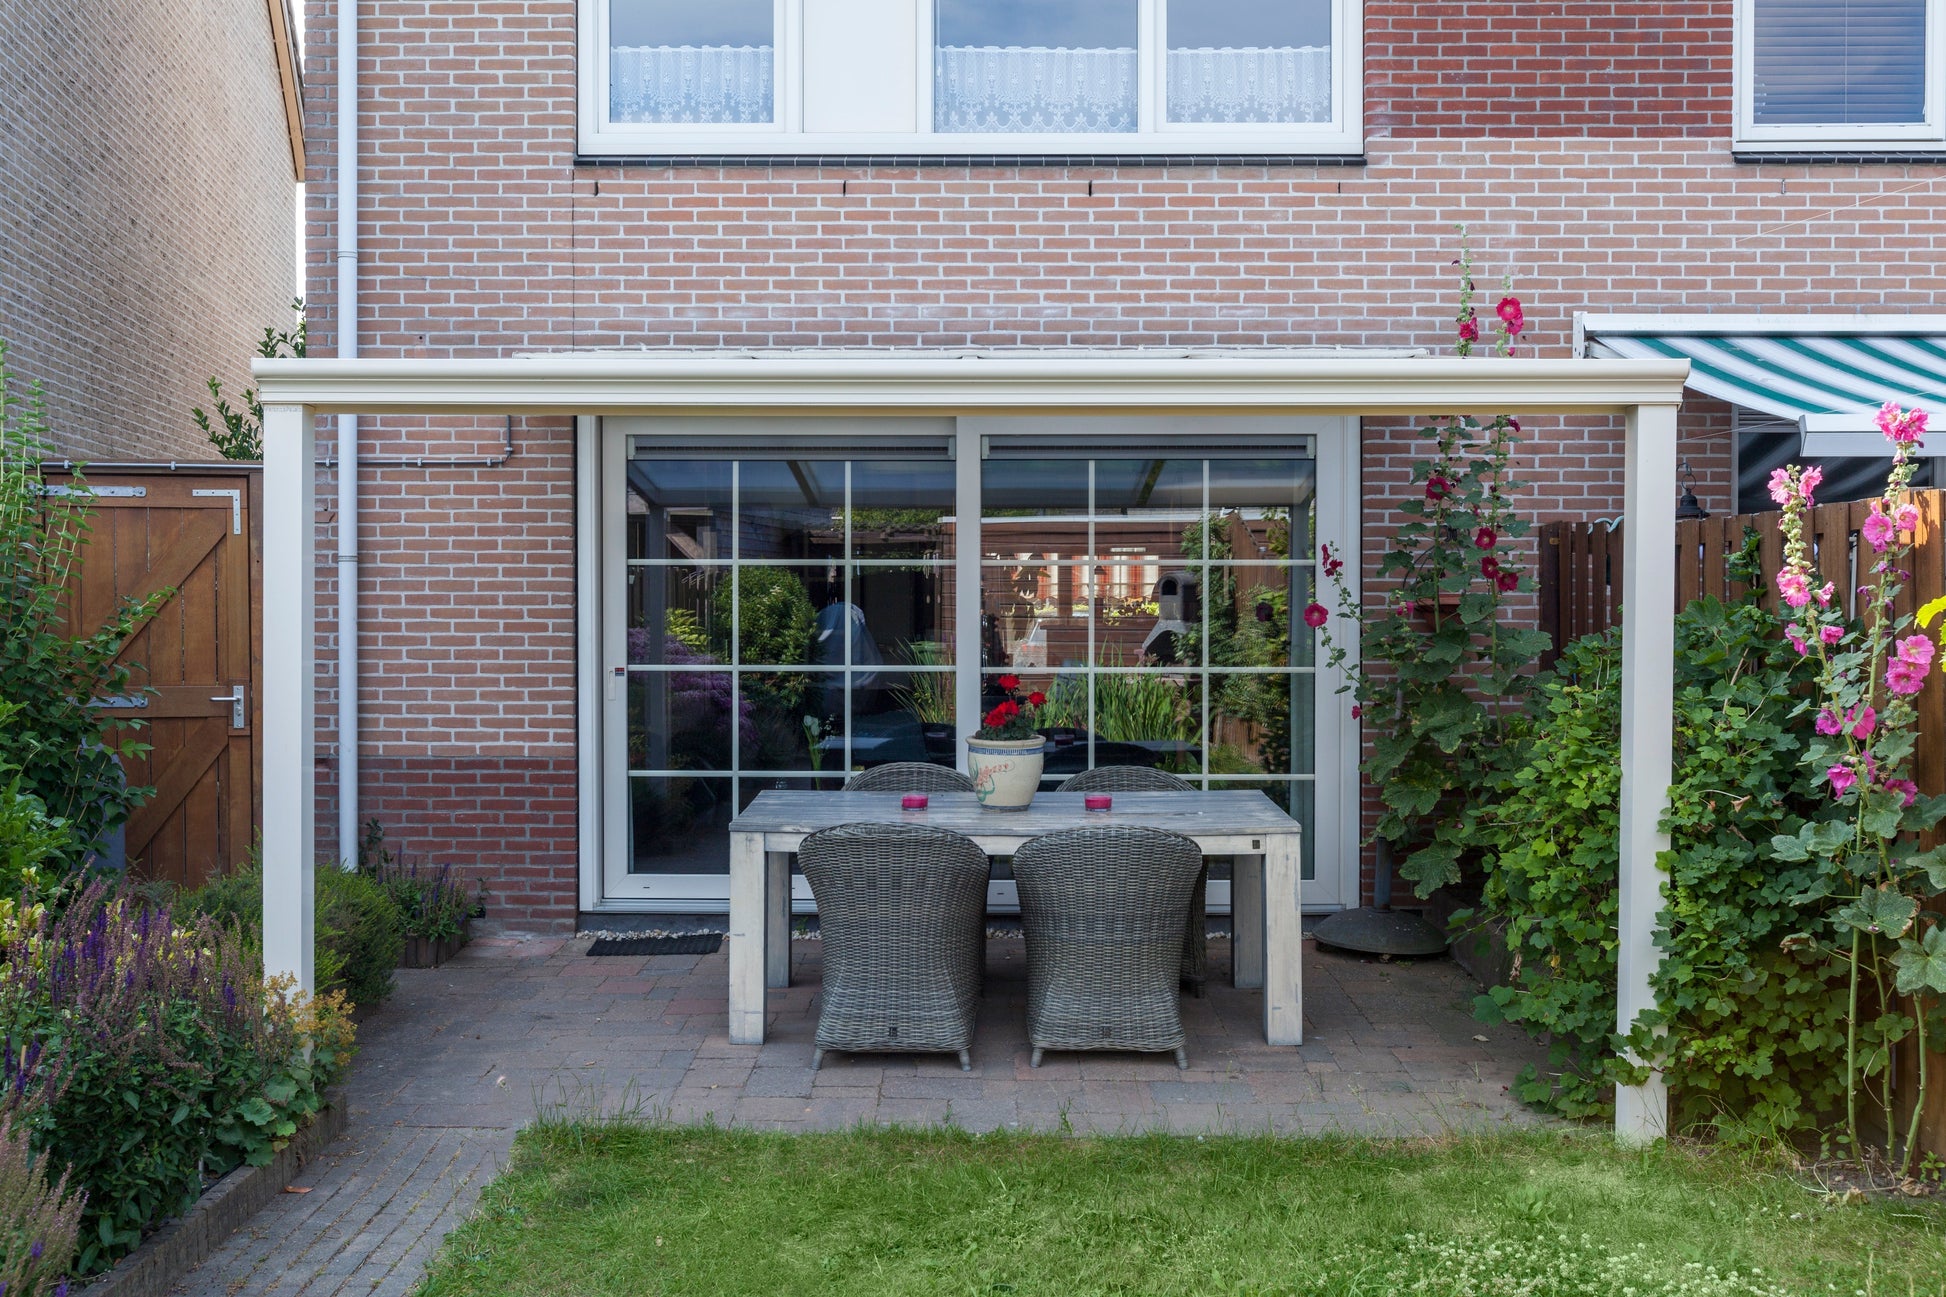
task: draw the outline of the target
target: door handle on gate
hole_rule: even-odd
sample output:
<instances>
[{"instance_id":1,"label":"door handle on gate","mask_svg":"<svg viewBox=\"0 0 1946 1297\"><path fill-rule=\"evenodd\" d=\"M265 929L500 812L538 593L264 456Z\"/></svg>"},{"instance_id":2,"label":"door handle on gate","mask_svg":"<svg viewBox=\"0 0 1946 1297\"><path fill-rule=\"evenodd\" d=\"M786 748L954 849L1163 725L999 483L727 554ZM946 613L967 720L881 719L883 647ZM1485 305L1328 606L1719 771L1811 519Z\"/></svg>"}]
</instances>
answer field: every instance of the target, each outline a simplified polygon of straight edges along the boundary
<instances>
[{"instance_id":1,"label":"door handle on gate","mask_svg":"<svg viewBox=\"0 0 1946 1297\"><path fill-rule=\"evenodd\" d=\"M242 729L247 727L245 685L237 684L229 694L211 697L210 701L229 703L231 707L230 729Z\"/></svg>"}]
</instances>

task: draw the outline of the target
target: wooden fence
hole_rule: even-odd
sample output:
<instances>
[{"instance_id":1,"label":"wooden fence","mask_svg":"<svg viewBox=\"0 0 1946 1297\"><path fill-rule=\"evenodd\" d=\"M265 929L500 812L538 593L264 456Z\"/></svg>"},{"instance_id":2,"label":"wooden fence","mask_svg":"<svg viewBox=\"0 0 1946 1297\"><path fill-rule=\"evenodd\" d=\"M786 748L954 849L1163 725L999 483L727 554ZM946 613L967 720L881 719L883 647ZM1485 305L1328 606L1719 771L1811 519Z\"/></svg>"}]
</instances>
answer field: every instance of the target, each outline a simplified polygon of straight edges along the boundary
<instances>
[{"instance_id":1,"label":"wooden fence","mask_svg":"<svg viewBox=\"0 0 1946 1297\"><path fill-rule=\"evenodd\" d=\"M1546 666L1573 640L1619 622L1623 571L1622 525L1556 522L1539 527L1539 626L1553 638L1553 650L1542 659ZM1677 591L1674 612L1702 595L1731 600L1748 592L1748 586L1730 577L1729 562L1754 535L1764 580L1756 596L1774 610L1779 600L1769 582L1781 565L1784 551L1779 511L1678 522L1677 527ZM1870 582L1874 553L1858 534L1870 511L1869 502L1826 504L1812 510L1808 525L1814 558L1822 580L1832 583L1848 614L1855 609L1858 587ZM1913 491L1906 497L1918 507L1920 519L1909 560L1911 576L1894 609L1904 615L1946 592L1946 490ZM1913 779L1924 793L1946 793L1946 681L1934 670L1915 702L1919 710L1918 739L1913 758ZM1924 1125L1924 1144L1935 1153L1946 1153L1946 1092L1932 1094ZM1916 1057L1910 1049L1900 1051L1901 1091L1908 1097L1916 1091ZM1935 1075L1945 1074L1946 1055L1934 1054L1931 1067ZM1907 1105L1899 1120L1910 1119Z\"/></svg>"}]
</instances>

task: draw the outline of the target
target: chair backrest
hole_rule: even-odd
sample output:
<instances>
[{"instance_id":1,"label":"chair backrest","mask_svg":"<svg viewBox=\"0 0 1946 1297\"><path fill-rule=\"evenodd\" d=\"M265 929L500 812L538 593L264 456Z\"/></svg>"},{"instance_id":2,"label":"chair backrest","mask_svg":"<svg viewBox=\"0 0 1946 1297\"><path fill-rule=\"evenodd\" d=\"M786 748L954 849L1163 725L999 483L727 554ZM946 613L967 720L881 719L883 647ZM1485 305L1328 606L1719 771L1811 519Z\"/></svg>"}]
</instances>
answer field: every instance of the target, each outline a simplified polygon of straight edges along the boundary
<instances>
[{"instance_id":1,"label":"chair backrest","mask_svg":"<svg viewBox=\"0 0 1946 1297\"><path fill-rule=\"evenodd\" d=\"M1147 766L1105 765L1081 772L1064 781L1056 790L1060 792L1131 792L1154 791L1194 791L1194 784L1173 774Z\"/></svg>"},{"instance_id":2,"label":"chair backrest","mask_svg":"<svg viewBox=\"0 0 1946 1297\"><path fill-rule=\"evenodd\" d=\"M1095 934L1180 941L1193 888L1204 864L1200 848L1193 839L1173 832L1143 827L1103 827L1063 830L1032 838L1016 851L1012 866L1031 944L1036 922L1079 923Z\"/></svg>"},{"instance_id":3,"label":"chair backrest","mask_svg":"<svg viewBox=\"0 0 1946 1297\"><path fill-rule=\"evenodd\" d=\"M972 839L950 830L923 825L863 822L838 825L808 834L797 849L801 868L817 903L827 972L868 950L881 957L891 948L936 950L949 934L983 924L989 866L987 855Z\"/></svg>"},{"instance_id":4,"label":"chair backrest","mask_svg":"<svg viewBox=\"0 0 1946 1297\"><path fill-rule=\"evenodd\" d=\"M844 786L846 791L871 792L924 792L973 791L973 784L967 776L951 768L927 762L893 762L866 769L851 776Z\"/></svg>"}]
</instances>

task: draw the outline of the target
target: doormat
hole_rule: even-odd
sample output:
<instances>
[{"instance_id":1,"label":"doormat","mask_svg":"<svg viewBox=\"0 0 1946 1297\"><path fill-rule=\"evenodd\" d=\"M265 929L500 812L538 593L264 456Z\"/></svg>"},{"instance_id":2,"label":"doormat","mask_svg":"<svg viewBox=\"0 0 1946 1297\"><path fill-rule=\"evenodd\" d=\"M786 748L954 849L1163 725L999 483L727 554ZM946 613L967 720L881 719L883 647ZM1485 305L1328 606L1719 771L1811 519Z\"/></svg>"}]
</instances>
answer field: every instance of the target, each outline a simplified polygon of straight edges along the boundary
<instances>
[{"instance_id":1,"label":"doormat","mask_svg":"<svg viewBox=\"0 0 1946 1297\"><path fill-rule=\"evenodd\" d=\"M716 953L720 948L724 936L719 933L695 933L690 934L620 938L602 938L592 942L586 953L590 956L703 955Z\"/></svg>"}]
</instances>

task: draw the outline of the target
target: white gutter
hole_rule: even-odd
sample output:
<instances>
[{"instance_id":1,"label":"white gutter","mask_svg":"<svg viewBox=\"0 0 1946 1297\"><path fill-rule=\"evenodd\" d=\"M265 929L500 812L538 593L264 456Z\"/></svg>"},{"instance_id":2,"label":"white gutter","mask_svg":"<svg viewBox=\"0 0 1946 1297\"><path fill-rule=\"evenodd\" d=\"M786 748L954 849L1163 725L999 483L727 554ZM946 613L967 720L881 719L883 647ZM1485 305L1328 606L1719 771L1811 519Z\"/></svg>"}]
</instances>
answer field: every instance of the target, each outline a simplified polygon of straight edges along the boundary
<instances>
[{"instance_id":1,"label":"white gutter","mask_svg":"<svg viewBox=\"0 0 1946 1297\"><path fill-rule=\"evenodd\" d=\"M337 415L338 470L336 536L337 611L338 775L339 807L338 852L340 866L347 869L356 867L359 836L359 674L358 497L359 451L357 414ZM359 356L359 245L358 0L341 0L337 7L337 250L337 357L353 361Z\"/></svg>"}]
</instances>

